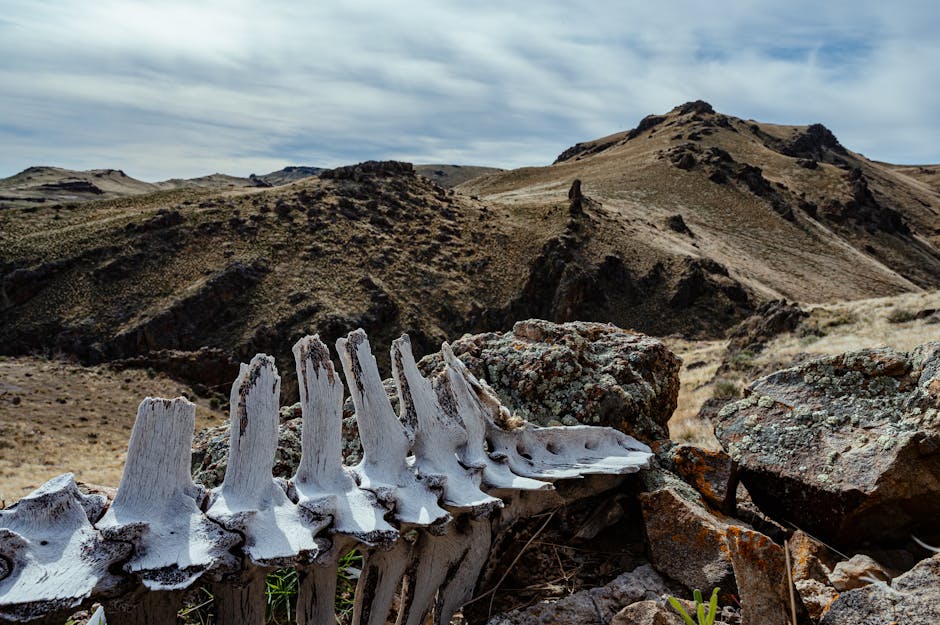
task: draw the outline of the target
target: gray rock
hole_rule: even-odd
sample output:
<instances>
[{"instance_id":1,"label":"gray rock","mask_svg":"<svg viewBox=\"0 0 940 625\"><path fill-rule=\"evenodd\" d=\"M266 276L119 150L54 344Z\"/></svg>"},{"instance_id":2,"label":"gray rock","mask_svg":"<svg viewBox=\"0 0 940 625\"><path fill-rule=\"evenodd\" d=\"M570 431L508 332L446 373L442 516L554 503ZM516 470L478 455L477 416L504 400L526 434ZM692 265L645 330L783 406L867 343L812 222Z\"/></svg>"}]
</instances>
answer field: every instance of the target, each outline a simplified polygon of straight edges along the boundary
<instances>
[{"instance_id":1,"label":"gray rock","mask_svg":"<svg viewBox=\"0 0 940 625\"><path fill-rule=\"evenodd\" d=\"M837 591L845 591L864 586L872 582L872 580L889 581L892 577L881 565L869 556L862 554L853 555L849 560L837 563L829 575L829 582Z\"/></svg>"},{"instance_id":2,"label":"gray rock","mask_svg":"<svg viewBox=\"0 0 940 625\"><path fill-rule=\"evenodd\" d=\"M884 625L890 623L901 625L936 625L940 620L940 553L921 562L908 572L894 579L890 584L876 583L842 593L833 603L822 619L819 625Z\"/></svg>"},{"instance_id":3,"label":"gray rock","mask_svg":"<svg viewBox=\"0 0 940 625\"><path fill-rule=\"evenodd\" d=\"M554 602L543 602L530 607L505 613L495 616L488 621L486 625L547 625L551 624L582 625L594 625L599 622L609 623L624 607L643 600L657 600L664 594L669 592L664 581L650 565L644 565L621 575L605 586L578 592Z\"/></svg>"},{"instance_id":4,"label":"gray rock","mask_svg":"<svg viewBox=\"0 0 940 625\"><path fill-rule=\"evenodd\" d=\"M816 360L763 377L749 386L747 397L720 410L716 425L716 435L739 466L739 476L756 504L771 517L792 523L829 543L844 546L905 541L910 534L931 538L939 532L936 520L940 512L940 343L928 343L906 354L885 348L864 350Z\"/></svg>"},{"instance_id":5,"label":"gray rock","mask_svg":"<svg viewBox=\"0 0 940 625\"><path fill-rule=\"evenodd\" d=\"M839 594L834 588L815 579L802 579L794 581L794 585L810 617L814 622L818 622L829 609L834 601L838 598Z\"/></svg>"},{"instance_id":6,"label":"gray rock","mask_svg":"<svg viewBox=\"0 0 940 625\"><path fill-rule=\"evenodd\" d=\"M675 610L666 606L662 601L646 600L629 605L622 610L610 621L610 625L683 625L683 621Z\"/></svg>"},{"instance_id":7,"label":"gray rock","mask_svg":"<svg viewBox=\"0 0 940 625\"><path fill-rule=\"evenodd\" d=\"M534 319L515 323L512 332L466 335L452 344L453 350L476 376L486 381L510 410L525 420L542 425L607 425L647 442L669 438L667 424L676 406L679 384L678 373L681 361L657 339L608 324L583 322L555 323ZM439 354L426 357L420 363L424 372L440 370L442 362Z\"/></svg>"},{"instance_id":8,"label":"gray rock","mask_svg":"<svg viewBox=\"0 0 940 625\"><path fill-rule=\"evenodd\" d=\"M711 589L717 587L724 593L733 594L737 592L730 554L726 542L727 524L710 513L692 488L664 471L657 470L666 484L650 492L640 493L640 500L649 557L656 570L690 589L698 589L710 593Z\"/></svg>"}]
</instances>

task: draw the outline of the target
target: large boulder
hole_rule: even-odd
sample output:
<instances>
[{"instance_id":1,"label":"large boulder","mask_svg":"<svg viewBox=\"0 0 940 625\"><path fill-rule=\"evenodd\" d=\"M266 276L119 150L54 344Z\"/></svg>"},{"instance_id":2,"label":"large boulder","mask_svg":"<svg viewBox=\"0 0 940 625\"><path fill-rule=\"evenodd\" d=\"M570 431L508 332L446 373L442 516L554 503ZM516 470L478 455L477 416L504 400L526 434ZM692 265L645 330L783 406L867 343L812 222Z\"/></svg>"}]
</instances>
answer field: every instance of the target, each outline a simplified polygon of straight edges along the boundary
<instances>
[{"instance_id":1,"label":"large boulder","mask_svg":"<svg viewBox=\"0 0 940 625\"><path fill-rule=\"evenodd\" d=\"M748 387L746 398L722 408L717 417L716 435L739 466L739 476L756 504L771 517L788 522L835 545L848 546L905 541L913 533L932 540L940 531L940 433L940 343L928 343L906 354L886 348L864 350L815 360L759 379Z\"/></svg>"},{"instance_id":2,"label":"large boulder","mask_svg":"<svg viewBox=\"0 0 940 625\"><path fill-rule=\"evenodd\" d=\"M668 437L667 423L676 407L679 384L678 373L681 361L659 340L608 324L588 322L555 323L533 319L515 323L512 332L467 335L451 344L455 353L477 377L487 381L505 405L519 417L540 425L579 424L610 426L648 443ZM443 364L438 354L423 358L421 365L425 372L438 370Z\"/></svg>"}]
</instances>

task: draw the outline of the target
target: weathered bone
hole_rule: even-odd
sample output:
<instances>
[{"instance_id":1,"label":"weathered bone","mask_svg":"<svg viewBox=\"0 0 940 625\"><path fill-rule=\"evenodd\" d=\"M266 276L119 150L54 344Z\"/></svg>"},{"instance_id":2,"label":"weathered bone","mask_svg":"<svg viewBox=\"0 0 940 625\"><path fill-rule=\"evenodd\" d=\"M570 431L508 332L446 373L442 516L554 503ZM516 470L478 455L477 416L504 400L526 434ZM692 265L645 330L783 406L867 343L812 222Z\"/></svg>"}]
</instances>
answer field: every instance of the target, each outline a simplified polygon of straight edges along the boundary
<instances>
[{"instance_id":1,"label":"weathered bone","mask_svg":"<svg viewBox=\"0 0 940 625\"><path fill-rule=\"evenodd\" d=\"M355 409L363 451L363 459L354 469L362 488L373 492L381 502L393 503L395 520L410 526L440 528L452 518L439 504L441 486L420 480L413 469L408 466L407 458L414 442L414 432L407 423L402 423L395 415L383 386L376 363L364 331L357 330L336 343Z\"/></svg>"},{"instance_id":2,"label":"weathered bone","mask_svg":"<svg viewBox=\"0 0 940 625\"><path fill-rule=\"evenodd\" d=\"M301 338L293 347L299 383L302 414L302 453L297 472L291 482L299 506L309 511L314 517L332 520L331 532L350 536L367 545L393 543L398 537L398 531L383 518L392 510L380 504L374 493L359 488L353 472L342 464L342 420L343 386L329 358L329 352L318 336Z\"/></svg>"},{"instance_id":3,"label":"weathered bone","mask_svg":"<svg viewBox=\"0 0 940 625\"><path fill-rule=\"evenodd\" d=\"M329 549L320 553L313 565L298 567L297 625L334 625L338 620L335 613L335 599L339 561L357 542L349 536L336 535Z\"/></svg>"},{"instance_id":4,"label":"weathered bone","mask_svg":"<svg viewBox=\"0 0 940 625\"><path fill-rule=\"evenodd\" d=\"M401 421L415 432L414 465L420 475L428 482L441 485L443 492L443 502L452 513L467 512L477 516L503 506L502 501L479 490L481 469L461 466L455 452L468 444L468 434L460 420L452 395L446 392L435 393L430 382L422 376L418 370L411 351L410 341L406 335L393 342L391 350L393 376L399 390ZM443 392L447 387L441 386Z\"/></svg>"},{"instance_id":5,"label":"weathered bone","mask_svg":"<svg viewBox=\"0 0 940 625\"><path fill-rule=\"evenodd\" d=\"M96 525L109 540L131 542L135 551L123 568L128 572L138 574L146 587L152 590L178 590L186 588L210 568L235 565L228 549L238 542L238 536L224 530L201 512L198 502L203 498L202 490L193 483L190 473L192 444L196 406L183 398L169 400L148 398L141 402L132 432L123 474L114 501L104 516Z\"/></svg>"},{"instance_id":6,"label":"weathered bone","mask_svg":"<svg viewBox=\"0 0 940 625\"><path fill-rule=\"evenodd\" d=\"M399 540L390 549L374 549L364 557L364 565L356 589L356 602L354 606L352 625L385 625L395 594L402 585L402 579L411 560L411 543L405 540Z\"/></svg>"},{"instance_id":7,"label":"weathered bone","mask_svg":"<svg viewBox=\"0 0 940 625\"><path fill-rule=\"evenodd\" d=\"M457 406L457 412L461 417L467 433L467 444L462 448L458 448L457 454L462 464L468 467L482 467L482 482L493 492L524 490L550 490L554 488L551 483L520 476L512 473L504 459L496 460L486 453L484 445L485 439L486 423L495 419L503 407L493 393L483 386L454 354L448 344L444 342L442 351L446 365L445 376L439 379L446 382Z\"/></svg>"},{"instance_id":8,"label":"weathered bone","mask_svg":"<svg viewBox=\"0 0 940 625\"><path fill-rule=\"evenodd\" d=\"M243 364L231 392L230 453L223 484L212 491L207 516L231 531L239 532L244 538L243 551L255 564L277 566L291 564L297 556L314 556L319 549L313 536L329 524L329 519L313 516L291 502L282 488L272 477L273 461L277 446L280 381L272 357L258 354L247 367Z\"/></svg>"},{"instance_id":9,"label":"weathered bone","mask_svg":"<svg viewBox=\"0 0 940 625\"><path fill-rule=\"evenodd\" d=\"M623 474L648 466L652 453L636 440L608 428L565 428L509 427L509 414L489 388L475 378L444 344L445 371L429 381L419 373L406 336L394 343L391 356L402 410L400 419L392 410L364 332L359 330L336 342L356 412L364 454L356 468L341 463L341 409L344 389L319 338L305 337L294 346L303 414L302 457L296 474L284 488L270 475L277 441L279 380L270 357L260 355L243 367L233 389L229 460L224 483L210 494L208 513L199 512L205 494L188 476L195 407L185 399L142 401L117 497L96 528L88 520L99 515L103 502L78 495L70 476L59 478L0 515L0 615L27 620L51 615L104 591L114 594L119 580L108 573L108 565L124 560L123 569L140 579L135 589L130 577L121 581L133 591L105 602L113 625L134 625L172 619L183 589L208 571L223 607L216 612L220 625L240 623L260 624L263 618L263 577L267 566L294 564L299 571L298 624L332 625L338 559L358 544L368 547L354 611L355 625L384 624L397 589L402 588L399 624L418 625L433 608L434 624L443 625L470 598L497 535L516 518L562 504L567 496L591 495L614 486ZM229 552L237 543L245 555L240 561ZM580 478L577 489L561 486ZM48 535L49 545L36 545Z\"/></svg>"},{"instance_id":10,"label":"weathered bone","mask_svg":"<svg viewBox=\"0 0 940 625\"><path fill-rule=\"evenodd\" d=\"M54 478L9 508L0 511L0 620L28 621L42 615L76 606L94 592L113 588L120 580L108 573L109 566L130 554L130 545L104 542L102 536L92 526L84 508L95 505L88 499L101 499L97 496L85 496L79 492L72 474L68 473Z\"/></svg>"},{"instance_id":11,"label":"weathered bone","mask_svg":"<svg viewBox=\"0 0 940 625\"><path fill-rule=\"evenodd\" d=\"M103 607L99 606L92 615L86 625L107 625L107 623Z\"/></svg>"},{"instance_id":12,"label":"weathered bone","mask_svg":"<svg viewBox=\"0 0 940 625\"><path fill-rule=\"evenodd\" d=\"M487 439L490 445L490 456L496 458L505 458L510 470L515 474L542 480L577 479L589 474L625 474L637 472L642 468L648 468L651 453L648 447L625 434L610 428L583 426L538 427L528 423L507 431L492 421L487 424Z\"/></svg>"},{"instance_id":13,"label":"weathered bone","mask_svg":"<svg viewBox=\"0 0 940 625\"><path fill-rule=\"evenodd\" d=\"M444 535L420 534L414 550L414 555L402 596L402 605L398 625L421 625L429 611L434 608L434 625L447 625L456 611L469 599L491 545L490 521L466 516L449 525Z\"/></svg>"}]
</instances>

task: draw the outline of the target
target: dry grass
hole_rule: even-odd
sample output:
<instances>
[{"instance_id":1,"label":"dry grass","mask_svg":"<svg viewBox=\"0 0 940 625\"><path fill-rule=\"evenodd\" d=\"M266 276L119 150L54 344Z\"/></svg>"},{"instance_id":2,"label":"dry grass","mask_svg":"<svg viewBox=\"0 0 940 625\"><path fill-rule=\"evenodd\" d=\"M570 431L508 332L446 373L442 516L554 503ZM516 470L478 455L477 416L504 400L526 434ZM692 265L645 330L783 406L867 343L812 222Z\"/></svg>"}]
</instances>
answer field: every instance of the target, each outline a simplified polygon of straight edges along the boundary
<instances>
[{"instance_id":1,"label":"dry grass","mask_svg":"<svg viewBox=\"0 0 940 625\"><path fill-rule=\"evenodd\" d=\"M65 472L73 472L79 481L114 487L118 485L138 404L146 396L176 397L185 393L194 398L188 387L165 376L141 370L118 371L105 367L83 367L63 361L22 357L0 359L0 499L11 503L51 478ZM223 421L224 413L210 408L208 399L194 399L197 403L196 429L217 425Z\"/></svg>"},{"instance_id":2,"label":"dry grass","mask_svg":"<svg viewBox=\"0 0 940 625\"><path fill-rule=\"evenodd\" d=\"M886 347L907 351L928 341L940 341L940 323L933 323L927 318L914 318L923 311L940 310L940 290L879 298L808 306L809 316L797 331L779 336L768 344L764 351L749 358L748 366L764 374L791 366L795 363L813 358L867 348ZM722 341L694 341L667 339L667 345L685 361L679 375L681 382L677 409L670 423L671 438L713 449L716 444L711 424L698 418L699 411L707 399L723 394L721 387L732 384L741 389L752 380L739 373L726 374L716 381L714 376L726 354L726 343Z\"/></svg>"},{"instance_id":3,"label":"dry grass","mask_svg":"<svg viewBox=\"0 0 940 625\"><path fill-rule=\"evenodd\" d=\"M711 449L717 448L717 443L709 423L698 418L698 413L703 403L711 397L714 390L711 381L719 366L725 351L725 341L690 341L682 339L665 339L668 346L683 358L683 364L679 374L681 382L678 399L678 404L669 425L671 438Z\"/></svg>"},{"instance_id":4,"label":"dry grass","mask_svg":"<svg viewBox=\"0 0 940 625\"><path fill-rule=\"evenodd\" d=\"M803 324L804 329L818 330L822 335L818 337L810 335L802 337L788 334L777 338L769 344L767 349L754 360L755 365L763 367L774 366L810 356L830 355L859 349L883 346L905 351L926 342L940 340L940 323L932 323L927 319L912 319L918 312L932 309L940 311L940 291L904 294L891 297L820 305L809 308L810 316Z\"/></svg>"}]
</instances>

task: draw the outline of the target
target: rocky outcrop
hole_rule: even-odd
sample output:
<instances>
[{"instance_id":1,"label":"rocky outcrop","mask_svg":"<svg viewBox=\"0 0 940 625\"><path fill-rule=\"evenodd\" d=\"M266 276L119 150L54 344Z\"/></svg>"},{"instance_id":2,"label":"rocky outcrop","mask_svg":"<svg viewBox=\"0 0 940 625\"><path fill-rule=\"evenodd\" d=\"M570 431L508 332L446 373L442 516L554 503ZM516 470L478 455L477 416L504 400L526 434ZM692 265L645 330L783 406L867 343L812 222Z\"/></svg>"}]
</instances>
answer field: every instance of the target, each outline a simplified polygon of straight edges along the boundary
<instances>
[{"instance_id":1,"label":"rocky outcrop","mask_svg":"<svg viewBox=\"0 0 940 625\"><path fill-rule=\"evenodd\" d=\"M416 175L412 163L397 161L367 161L357 164L320 171L318 175L322 179L330 179L340 181L346 180L358 182L370 177L384 177L404 175L411 176Z\"/></svg>"},{"instance_id":2,"label":"rocky outcrop","mask_svg":"<svg viewBox=\"0 0 940 625\"><path fill-rule=\"evenodd\" d=\"M107 348L111 358L122 358L161 349L198 349L203 346L204 337L220 325L236 321L238 312L234 302L245 297L269 270L264 261L258 260L250 263L234 262L202 283L191 286L188 293L152 316L145 316L126 330L116 335Z\"/></svg>"},{"instance_id":3,"label":"rocky outcrop","mask_svg":"<svg viewBox=\"0 0 940 625\"><path fill-rule=\"evenodd\" d=\"M658 340L608 324L584 322L556 323L535 319L515 323L512 332L468 335L453 342L451 348L475 375L489 383L506 406L520 417L538 424L570 424L606 425L630 434L645 442L668 438L667 422L675 408L678 392L679 359ZM420 365L426 372L437 371L442 365L440 354L423 358Z\"/></svg>"},{"instance_id":4,"label":"rocky outcrop","mask_svg":"<svg viewBox=\"0 0 940 625\"><path fill-rule=\"evenodd\" d=\"M819 625L854 625L892 623L907 625L934 625L940 621L940 553L921 562L908 572L894 579L890 584L876 583L842 593L832 604L821 620Z\"/></svg>"},{"instance_id":5,"label":"rocky outcrop","mask_svg":"<svg viewBox=\"0 0 940 625\"><path fill-rule=\"evenodd\" d=\"M845 182L848 188L849 199L842 201L833 199L823 207L823 215L832 220L839 221L848 220L872 233L881 232L905 236L910 235L910 229L901 214L892 208L884 205L878 201L870 189L868 180L860 168L855 167L845 174Z\"/></svg>"},{"instance_id":6,"label":"rocky outcrop","mask_svg":"<svg viewBox=\"0 0 940 625\"><path fill-rule=\"evenodd\" d=\"M746 398L720 410L715 433L740 468L740 477L758 506L774 518L785 520L835 545L850 546L906 540L912 532L923 537L938 535L936 520L940 515L940 343L928 343L906 354L885 348L865 350L817 360L764 377L749 386Z\"/></svg>"},{"instance_id":7,"label":"rocky outcrop","mask_svg":"<svg viewBox=\"0 0 940 625\"><path fill-rule=\"evenodd\" d=\"M753 314L732 329L729 334L729 342L728 349L732 352L746 349L755 352L762 351L766 343L775 337L781 334L794 331L808 315L798 304L789 302L785 300L773 300L761 304Z\"/></svg>"},{"instance_id":8,"label":"rocky outcrop","mask_svg":"<svg viewBox=\"0 0 940 625\"><path fill-rule=\"evenodd\" d=\"M778 150L783 154L796 158L833 163L842 161L835 156L848 156L848 152L840 143L833 133L824 125L817 123L808 126L797 131L790 137L779 143Z\"/></svg>"},{"instance_id":9,"label":"rocky outcrop","mask_svg":"<svg viewBox=\"0 0 940 625\"><path fill-rule=\"evenodd\" d=\"M140 355L114 361L110 363L117 368L143 368L163 372L173 378L215 389L225 389L238 374L239 365L226 351L216 348L204 347L194 351L168 350L159 350Z\"/></svg>"}]
</instances>

